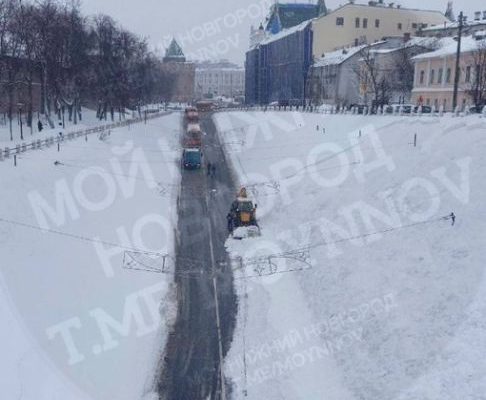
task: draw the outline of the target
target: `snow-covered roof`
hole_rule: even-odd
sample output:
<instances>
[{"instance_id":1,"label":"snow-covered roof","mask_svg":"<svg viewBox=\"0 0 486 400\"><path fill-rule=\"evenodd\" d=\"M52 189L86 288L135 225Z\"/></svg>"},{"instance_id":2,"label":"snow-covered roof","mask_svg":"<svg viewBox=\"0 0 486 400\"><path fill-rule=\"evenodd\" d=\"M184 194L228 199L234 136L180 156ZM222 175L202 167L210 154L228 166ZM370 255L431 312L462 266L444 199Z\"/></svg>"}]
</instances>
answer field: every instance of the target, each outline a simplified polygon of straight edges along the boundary
<instances>
[{"instance_id":1,"label":"snow-covered roof","mask_svg":"<svg viewBox=\"0 0 486 400\"><path fill-rule=\"evenodd\" d=\"M353 47L345 49L342 49L327 53L324 54L324 57L317 59L313 66L316 67L322 67L332 65L338 65L342 63L359 52L368 45L360 45L362 46Z\"/></svg>"},{"instance_id":2,"label":"snow-covered roof","mask_svg":"<svg viewBox=\"0 0 486 400\"><path fill-rule=\"evenodd\" d=\"M447 22L443 24L437 25L433 25L422 29L423 32L427 32L440 30L457 29L459 25L459 22L455 21L451 22ZM475 20L471 21L467 21L467 26L469 27L481 25L485 25L486 27L486 20Z\"/></svg>"},{"instance_id":3,"label":"snow-covered roof","mask_svg":"<svg viewBox=\"0 0 486 400\"><path fill-rule=\"evenodd\" d=\"M372 53L379 54L387 54L395 52L400 50L407 49L414 47L420 47L425 48L431 50L436 50L439 46L439 39L432 37L413 37L408 41L399 46L391 48L387 48L372 50Z\"/></svg>"},{"instance_id":4,"label":"snow-covered roof","mask_svg":"<svg viewBox=\"0 0 486 400\"><path fill-rule=\"evenodd\" d=\"M304 21L304 22L291 28L285 29L276 34L268 36L259 43L261 45L265 45L274 42L297 32L305 30L307 27L313 20L307 20L309 21Z\"/></svg>"},{"instance_id":5,"label":"snow-covered roof","mask_svg":"<svg viewBox=\"0 0 486 400\"><path fill-rule=\"evenodd\" d=\"M433 37L412 37L410 40L405 43L404 47L410 47L417 46L434 49L435 47L436 49L439 44L439 42L437 38Z\"/></svg>"},{"instance_id":6,"label":"snow-covered roof","mask_svg":"<svg viewBox=\"0 0 486 400\"><path fill-rule=\"evenodd\" d=\"M242 67L226 68L225 67L221 68L209 67L199 66L197 67L196 68L196 72L240 72L244 71L244 68Z\"/></svg>"},{"instance_id":7,"label":"snow-covered roof","mask_svg":"<svg viewBox=\"0 0 486 400\"><path fill-rule=\"evenodd\" d=\"M417 60L440 57L444 57L456 54L457 52L457 41L452 38L444 38L439 41L439 47L436 51L421 54L414 57L413 60ZM461 49L463 53L471 52L477 50L480 45L486 45L486 40L476 40L471 36L462 38L462 44Z\"/></svg>"},{"instance_id":8,"label":"snow-covered roof","mask_svg":"<svg viewBox=\"0 0 486 400\"><path fill-rule=\"evenodd\" d=\"M331 65L339 65L341 64L359 52L363 49L367 47L371 48L375 46L385 44L387 41L381 41L368 45L368 44L336 50L331 52L325 53L324 56L317 59L312 67L323 67Z\"/></svg>"}]
</instances>

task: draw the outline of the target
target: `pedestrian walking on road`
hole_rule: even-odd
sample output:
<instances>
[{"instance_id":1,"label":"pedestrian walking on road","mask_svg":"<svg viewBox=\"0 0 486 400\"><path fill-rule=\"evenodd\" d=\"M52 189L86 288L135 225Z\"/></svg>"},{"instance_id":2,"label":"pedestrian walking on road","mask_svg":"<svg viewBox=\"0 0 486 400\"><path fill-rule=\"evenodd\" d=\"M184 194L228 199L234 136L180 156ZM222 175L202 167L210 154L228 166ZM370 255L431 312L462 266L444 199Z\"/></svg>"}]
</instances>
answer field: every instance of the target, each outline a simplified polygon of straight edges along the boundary
<instances>
[{"instance_id":1,"label":"pedestrian walking on road","mask_svg":"<svg viewBox=\"0 0 486 400\"><path fill-rule=\"evenodd\" d=\"M228 213L227 216L227 227L229 234L232 234L233 232L234 227L233 224L233 217L232 213Z\"/></svg>"},{"instance_id":2,"label":"pedestrian walking on road","mask_svg":"<svg viewBox=\"0 0 486 400\"><path fill-rule=\"evenodd\" d=\"M211 174L212 169L212 165L209 161L207 164L207 176L210 176Z\"/></svg>"},{"instance_id":3,"label":"pedestrian walking on road","mask_svg":"<svg viewBox=\"0 0 486 400\"><path fill-rule=\"evenodd\" d=\"M211 176L214 177L215 177L216 173L216 166L215 164L211 164Z\"/></svg>"}]
</instances>

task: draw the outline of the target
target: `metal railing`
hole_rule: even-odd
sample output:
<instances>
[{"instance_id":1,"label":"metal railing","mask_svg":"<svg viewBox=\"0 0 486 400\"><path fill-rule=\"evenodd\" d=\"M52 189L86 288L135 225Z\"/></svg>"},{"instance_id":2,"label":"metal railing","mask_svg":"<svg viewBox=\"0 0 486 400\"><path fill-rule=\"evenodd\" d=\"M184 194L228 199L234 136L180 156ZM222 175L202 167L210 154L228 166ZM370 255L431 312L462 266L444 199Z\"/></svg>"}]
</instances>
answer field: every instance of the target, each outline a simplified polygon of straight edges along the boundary
<instances>
[{"instance_id":1,"label":"metal railing","mask_svg":"<svg viewBox=\"0 0 486 400\"><path fill-rule=\"evenodd\" d=\"M100 133L114 129L144 122L170 114L170 111L162 111L155 113L147 113L140 117L94 127L72 132L61 135L54 135L41 139L34 140L17 144L13 147L5 147L4 149L0 149L0 161L3 161L19 154L29 151L53 146L68 140L72 140L94 134Z\"/></svg>"}]
</instances>

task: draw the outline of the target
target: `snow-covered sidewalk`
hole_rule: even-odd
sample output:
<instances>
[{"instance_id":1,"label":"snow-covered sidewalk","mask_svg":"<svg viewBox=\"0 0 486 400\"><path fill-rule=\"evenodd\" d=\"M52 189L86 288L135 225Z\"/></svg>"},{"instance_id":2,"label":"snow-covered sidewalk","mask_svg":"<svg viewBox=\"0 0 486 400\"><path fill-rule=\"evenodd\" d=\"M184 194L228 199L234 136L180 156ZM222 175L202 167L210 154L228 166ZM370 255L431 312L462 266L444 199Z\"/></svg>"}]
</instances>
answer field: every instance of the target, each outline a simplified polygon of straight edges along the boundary
<instances>
[{"instance_id":1,"label":"snow-covered sidewalk","mask_svg":"<svg viewBox=\"0 0 486 400\"><path fill-rule=\"evenodd\" d=\"M105 120L99 120L96 116L96 112L89 109L83 109L82 120L76 124L65 117L65 125L63 129L62 122L53 116L53 122L56 126L52 129L44 122L42 131L39 133L37 124L38 120L34 118L34 123L32 129L26 125L24 114L23 119L22 127L23 135L23 141L21 138L21 129L18 117L12 123L12 140L10 140L10 132L8 120L0 119L0 150L7 148L14 149L17 145L30 144L34 141L43 140L53 136L56 137L61 133L65 136L72 132L77 132L96 127L100 127L123 122L133 121L140 117L135 111L127 111L124 117L117 112L114 115L114 121L109 117ZM152 112L148 116L157 111L160 107L155 105L151 108L146 108ZM142 112L146 111L143 108Z\"/></svg>"},{"instance_id":2,"label":"snow-covered sidewalk","mask_svg":"<svg viewBox=\"0 0 486 400\"><path fill-rule=\"evenodd\" d=\"M233 257L242 256L245 268L236 270L239 310L236 334L226 365L226 373L234 383L234 399L344 400L479 399L486 391L486 364L483 355L486 350L486 285L484 277L485 245L484 181L486 177L485 148L486 119L475 116L459 118L329 115L291 113L233 112L217 114L219 130L240 183L250 187L258 206L258 220L263 233L260 238L237 241L228 239L227 246ZM258 271L271 272L270 276L258 277ZM457 217L453 226L451 212Z\"/></svg>"},{"instance_id":3,"label":"snow-covered sidewalk","mask_svg":"<svg viewBox=\"0 0 486 400\"><path fill-rule=\"evenodd\" d=\"M0 262L1 266L0 319L3 328L0 337L0 377L1 397L7 399L134 399L151 396L155 375L168 332L168 326L175 317L175 294L170 273L162 274L149 271L160 269L164 258L169 272L174 251L174 237L177 215L176 202L180 180L178 147L182 115L175 113L143 123L113 130L110 135L94 135L76 140L62 142L60 153L55 146L19 155L17 168L10 162L0 162L0 179L2 190L0 206Z\"/></svg>"}]
</instances>

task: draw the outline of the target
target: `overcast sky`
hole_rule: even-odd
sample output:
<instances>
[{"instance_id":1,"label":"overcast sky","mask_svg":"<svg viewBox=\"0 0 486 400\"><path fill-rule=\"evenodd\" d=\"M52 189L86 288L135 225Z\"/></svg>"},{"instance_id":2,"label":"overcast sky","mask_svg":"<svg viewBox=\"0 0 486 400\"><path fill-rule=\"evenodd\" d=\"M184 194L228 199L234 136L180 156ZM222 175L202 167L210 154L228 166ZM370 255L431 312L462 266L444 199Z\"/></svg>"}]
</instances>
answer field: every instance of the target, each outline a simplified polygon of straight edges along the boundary
<instances>
[{"instance_id":1,"label":"overcast sky","mask_svg":"<svg viewBox=\"0 0 486 400\"><path fill-rule=\"evenodd\" d=\"M192 59L217 58L227 58L242 65L244 58L244 54L248 46L249 29L252 24L256 26L266 17L268 6L274 0L112 0L82 0L82 6L86 14L104 13L110 15L131 31L148 38L150 43L162 51L170 37L175 36L182 46L185 53ZM448 0L403 0L394 2L406 7L434 9L445 11ZM474 11L486 10L486 2L482 0L455 0L454 9L457 15L461 9L471 18ZM326 5L330 8L335 8L346 2L339 0L328 0ZM298 2L294 0L285 0L282 2ZM297 0L302 3L310 0Z\"/></svg>"}]
</instances>

